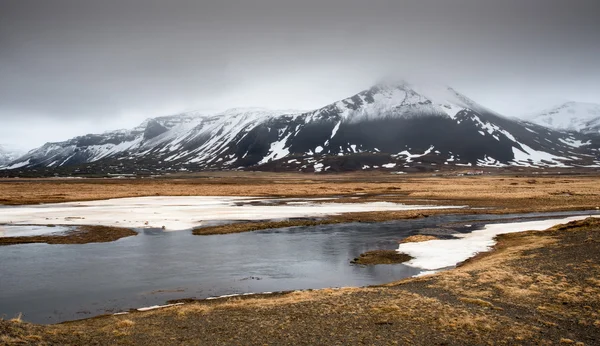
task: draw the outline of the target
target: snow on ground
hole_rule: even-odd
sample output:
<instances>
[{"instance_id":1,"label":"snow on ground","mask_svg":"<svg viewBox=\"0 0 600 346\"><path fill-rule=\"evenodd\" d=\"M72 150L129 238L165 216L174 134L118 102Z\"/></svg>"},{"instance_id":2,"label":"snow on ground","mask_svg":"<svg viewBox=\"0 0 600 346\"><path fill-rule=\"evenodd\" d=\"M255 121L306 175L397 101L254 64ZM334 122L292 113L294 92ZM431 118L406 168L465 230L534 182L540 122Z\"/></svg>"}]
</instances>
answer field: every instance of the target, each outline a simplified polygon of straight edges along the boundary
<instances>
[{"instance_id":1,"label":"snow on ground","mask_svg":"<svg viewBox=\"0 0 600 346\"><path fill-rule=\"evenodd\" d=\"M63 226L52 227L45 225L30 226L12 225L0 225L0 238L5 237L37 236L42 235L53 233L63 233L72 230L72 227L61 227Z\"/></svg>"},{"instance_id":2,"label":"snow on ground","mask_svg":"<svg viewBox=\"0 0 600 346\"><path fill-rule=\"evenodd\" d=\"M438 240L433 240L416 243L408 243L400 244L397 251L403 253L410 255L414 258L404 264L428 271L438 270L454 266L481 252L489 251L495 243L494 239L497 235L502 234L529 231L542 231L556 225L587 218L589 216L576 216L559 219L510 223L492 224L486 225L482 230L478 230L465 234L457 234L454 239Z\"/></svg>"},{"instance_id":3,"label":"snow on ground","mask_svg":"<svg viewBox=\"0 0 600 346\"><path fill-rule=\"evenodd\" d=\"M196 196L195 197L141 197L81 202L77 202L0 208L0 224L25 225L46 225L50 223L60 225L98 225L137 228L164 228L169 231L189 229L202 226L204 221L243 220L262 220L304 217L320 217L351 212L388 211L464 208L457 206L408 205L386 202L356 203L316 203L312 200L304 199L292 199L296 201L303 200L310 203L298 205L256 203L248 204L252 201L268 202L270 199L259 199L248 197Z\"/></svg>"},{"instance_id":4,"label":"snow on ground","mask_svg":"<svg viewBox=\"0 0 600 346\"><path fill-rule=\"evenodd\" d=\"M165 308L170 307L183 305L185 303L173 303L175 304L160 305L156 305L142 308L138 308L137 311L143 312L153 310Z\"/></svg>"}]
</instances>

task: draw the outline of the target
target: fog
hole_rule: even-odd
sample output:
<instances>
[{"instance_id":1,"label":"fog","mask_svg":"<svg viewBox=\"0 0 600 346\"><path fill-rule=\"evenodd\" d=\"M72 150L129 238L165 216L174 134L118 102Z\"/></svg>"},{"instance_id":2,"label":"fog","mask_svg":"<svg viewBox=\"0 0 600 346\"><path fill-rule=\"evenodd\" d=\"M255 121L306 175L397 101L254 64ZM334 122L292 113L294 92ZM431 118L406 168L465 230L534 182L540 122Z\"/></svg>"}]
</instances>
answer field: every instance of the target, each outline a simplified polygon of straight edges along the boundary
<instances>
[{"instance_id":1,"label":"fog","mask_svg":"<svg viewBox=\"0 0 600 346\"><path fill-rule=\"evenodd\" d=\"M450 85L474 100L507 116L517 116L569 100L600 103L600 23L597 19L600 3L586 0L562 1L541 0L517 1L448 0L392 1L319 0L289 1L282 0L162 1L135 0L91 2L60 0L7 0L0 4L0 143L29 149L50 141L60 141L76 135L135 126L146 118L192 110L210 113L236 107L258 106L279 109L313 109L353 94L384 78L424 79Z\"/></svg>"}]
</instances>

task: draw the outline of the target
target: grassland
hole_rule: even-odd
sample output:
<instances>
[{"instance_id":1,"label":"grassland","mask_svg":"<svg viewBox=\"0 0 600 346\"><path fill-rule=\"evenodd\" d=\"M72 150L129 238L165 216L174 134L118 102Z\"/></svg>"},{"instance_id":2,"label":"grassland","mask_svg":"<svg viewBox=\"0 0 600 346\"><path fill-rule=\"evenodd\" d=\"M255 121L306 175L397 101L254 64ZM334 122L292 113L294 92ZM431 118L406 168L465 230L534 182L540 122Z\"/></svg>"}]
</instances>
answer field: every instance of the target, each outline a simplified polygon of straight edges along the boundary
<instances>
[{"instance_id":1,"label":"grassland","mask_svg":"<svg viewBox=\"0 0 600 346\"><path fill-rule=\"evenodd\" d=\"M511 345L593 345L597 343L600 327L600 220L588 219L553 228L544 232L525 232L499 236L494 251L477 256L453 270L430 276L405 280L378 287L335 289L296 292L271 296L252 296L193 302L184 305L141 313L137 312L119 316L108 316L48 326L32 325L18 320L0 321L0 344L53 344L70 345L93 344L101 345L130 344L165 345L176 344L237 345L329 345L333 344L406 345L484 345L488 344Z\"/></svg>"},{"instance_id":2,"label":"grassland","mask_svg":"<svg viewBox=\"0 0 600 346\"><path fill-rule=\"evenodd\" d=\"M467 177L400 176L380 173L359 173L328 175L312 175L241 172L227 172L175 179L0 179L0 204L9 205L32 204L147 196L246 196L269 197L312 197L337 196L346 202L383 200L422 204L455 205L469 205L475 207L500 208L513 211L528 210L538 211L588 209L600 206L599 176L523 176L503 175Z\"/></svg>"}]
</instances>

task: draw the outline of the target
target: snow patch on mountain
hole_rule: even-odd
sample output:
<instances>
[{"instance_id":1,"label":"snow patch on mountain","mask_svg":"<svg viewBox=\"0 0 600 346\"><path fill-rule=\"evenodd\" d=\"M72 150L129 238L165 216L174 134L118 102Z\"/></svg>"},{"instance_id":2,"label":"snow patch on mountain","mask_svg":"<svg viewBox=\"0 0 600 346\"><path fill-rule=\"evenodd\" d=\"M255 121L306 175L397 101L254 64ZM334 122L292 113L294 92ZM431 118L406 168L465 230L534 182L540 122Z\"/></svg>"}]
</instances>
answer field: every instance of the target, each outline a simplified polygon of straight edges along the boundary
<instances>
[{"instance_id":1,"label":"snow patch on mountain","mask_svg":"<svg viewBox=\"0 0 600 346\"><path fill-rule=\"evenodd\" d=\"M600 104L577 102L567 102L560 105L536 113L525 115L524 118L537 124L559 130L600 133Z\"/></svg>"},{"instance_id":2,"label":"snow patch on mountain","mask_svg":"<svg viewBox=\"0 0 600 346\"><path fill-rule=\"evenodd\" d=\"M514 160L513 161L516 165L521 166L525 166L529 167L536 166L571 167L564 164L561 160L568 160L568 159L550 154L546 152L540 151L535 150L528 146L524 144L520 143L521 149L513 147Z\"/></svg>"},{"instance_id":3,"label":"snow patch on mountain","mask_svg":"<svg viewBox=\"0 0 600 346\"><path fill-rule=\"evenodd\" d=\"M286 157L289 153L289 148L286 148L286 144L292 133L290 133L281 140L272 143L268 155L263 158L260 162L260 164L263 164L273 160L277 160Z\"/></svg>"},{"instance_id":4,"label":"snow patch on mountain","mask_svg":"<svg viewBox=\"0 0 600 346\"><path fill-rule=\"evenodd\" d=\"M434 147L435 146L429 146L431 147L421 154L412 154L407 150L405 150L397 154L393 155L392 156L392 157L396 157L398 158L402 156L404 156L405 162L409 163L413 162L413 159L417 158L422 157L429 154L433 151Z\"/></svg>"},{"instance_id":5,"label":"snow patch on mountain","mask_svg":"<svg viewBox=\"0 0 600 346\"><path fill-rule=\"evenodd\" d=\"M578 148L584 146L590 145L592 143L589 140L585 142L571 138L559 138L559 142L560 141L563 143L572 147Z\"/></svg>"}]
</instances>

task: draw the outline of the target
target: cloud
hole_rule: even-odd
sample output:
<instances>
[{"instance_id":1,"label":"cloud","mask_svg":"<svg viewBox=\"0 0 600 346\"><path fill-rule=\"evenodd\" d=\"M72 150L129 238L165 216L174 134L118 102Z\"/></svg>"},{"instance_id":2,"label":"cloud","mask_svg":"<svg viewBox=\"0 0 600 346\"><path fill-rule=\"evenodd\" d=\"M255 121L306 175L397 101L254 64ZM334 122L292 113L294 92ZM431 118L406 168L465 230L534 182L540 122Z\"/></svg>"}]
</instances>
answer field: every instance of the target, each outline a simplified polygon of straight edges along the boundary
<instances>
[{"instance_id":1,"label":"cloud","mask_svg":"<svg viewBox=\"0 0 600 346\"><path fill-rule=\"evenodd\" d=\"M573 99L599 103L600 24L594 14L600 11L597 1L532 0L528 1L436 0L405 1L307 0L301 1L267 0L178 1L116 0L91 2L59 0L51 1L7 1L0 14L0 120L3 124L0 134L4 139L30 146L87 131L99 132L140 122L147 117L193 109L219 110L239 106L311 109L336 100L368 87L378 79L390 74L435 80L452 85L474 99L498 111L514 115L546 99ZM26 135L35 128L39 129L35 137Z\"/></svg>"}]
</instances>

